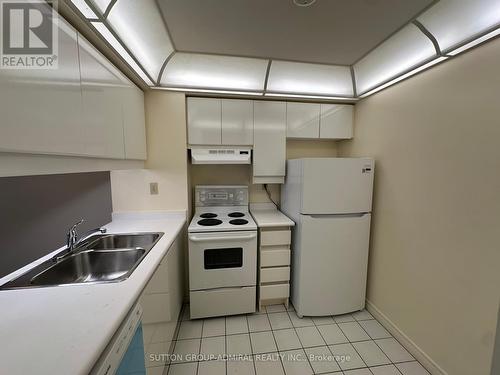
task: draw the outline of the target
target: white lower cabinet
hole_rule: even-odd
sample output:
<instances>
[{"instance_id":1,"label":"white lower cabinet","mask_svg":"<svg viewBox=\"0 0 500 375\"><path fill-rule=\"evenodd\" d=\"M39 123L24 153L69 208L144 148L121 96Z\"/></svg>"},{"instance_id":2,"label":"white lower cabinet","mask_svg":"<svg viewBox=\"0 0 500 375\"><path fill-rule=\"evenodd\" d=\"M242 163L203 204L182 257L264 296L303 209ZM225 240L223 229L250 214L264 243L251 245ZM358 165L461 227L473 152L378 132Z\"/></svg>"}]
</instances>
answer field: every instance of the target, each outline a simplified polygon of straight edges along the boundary
<instances>
[{"instance_id":1,"label":"white lower cabinet","mask_svg":"<svg viewBox=\"0 0 500 375\"><path fill-rule=\"evenodd\" d=\"M254 138L253 161L253 183L284 183L286 157L286 102L264 101L254 101Z\"/></svg>"},{"instance_id":2,"label":"white lower cabinet","mask_svg":"<svg viewBox=\"0 0 500 375\"><path fill-rule=\"evenodd\" d=\"M290 246L291 234L290 227L278 227L274 228L259 228L259 266L258 289L259 310L262 310L263 306L282 303L288 307L290 291L290 265L291 253Z\"/></svg>"},{"instance_id":3,"label":"white lower cabinet","mask_svg":"<svg viewBox=\"0 0 500 375\"><path fill-rule=\"evenodd\" d=\"M139 300L143 310L142 324L145 355L145 361L147 374L155 374L162 371L157 367L163 368L169 362L158 359L166 356L159 356L159 354L170 353L172 343L182 307L184 278L183 273L184 266L182 254L182 249L178 238L171 246L167 254L163 259L145 288Z\"/></svg>"}]
</instances>

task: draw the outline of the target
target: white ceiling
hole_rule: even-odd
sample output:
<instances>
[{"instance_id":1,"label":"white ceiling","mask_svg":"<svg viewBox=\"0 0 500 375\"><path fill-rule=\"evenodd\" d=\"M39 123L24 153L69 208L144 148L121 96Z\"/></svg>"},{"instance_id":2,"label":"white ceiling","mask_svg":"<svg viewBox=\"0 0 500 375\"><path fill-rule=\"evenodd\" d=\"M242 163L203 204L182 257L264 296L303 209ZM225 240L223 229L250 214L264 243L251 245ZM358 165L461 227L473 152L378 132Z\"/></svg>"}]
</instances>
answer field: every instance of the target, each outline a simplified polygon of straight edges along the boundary
<instances>
[{"instance_id":1,"label":"white ceiling","mask_svg":"<svg viewBox=\"0 0 500 375\"><path fill-rule=\"evenodd\" d=\"M292 0L157 0L176 50L183 51L245 56L342 65L351 65L430 5L435 0L318 0L311 7L299 7L293 4Z\"/></svg>"}]
</instances>

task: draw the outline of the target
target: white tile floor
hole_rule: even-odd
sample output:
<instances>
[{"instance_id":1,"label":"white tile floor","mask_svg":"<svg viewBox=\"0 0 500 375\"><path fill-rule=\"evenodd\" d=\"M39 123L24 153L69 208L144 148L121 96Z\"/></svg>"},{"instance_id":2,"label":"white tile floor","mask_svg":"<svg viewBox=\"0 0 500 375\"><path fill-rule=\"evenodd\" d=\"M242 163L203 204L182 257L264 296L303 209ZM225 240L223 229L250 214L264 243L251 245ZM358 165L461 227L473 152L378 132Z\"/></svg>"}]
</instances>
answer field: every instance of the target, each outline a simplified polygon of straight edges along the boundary
<instances>
[{"instance_id":1,"label":"white tile floor","mask_svg":"<svg viewBox=\"0 0 500 375\"><path fill-rule=\"evenodd\" d=\"M430 375L411 355L367 310L339 316L299 319L291 307L287 310L284 305L267 306L266 312L245 315L196 320L189 320L189 306L185 307L181 324L174 348L174 354L179 356L164 370L164 375L305 375L311 374L354 375Z\"/></svg>"}]
</instances>

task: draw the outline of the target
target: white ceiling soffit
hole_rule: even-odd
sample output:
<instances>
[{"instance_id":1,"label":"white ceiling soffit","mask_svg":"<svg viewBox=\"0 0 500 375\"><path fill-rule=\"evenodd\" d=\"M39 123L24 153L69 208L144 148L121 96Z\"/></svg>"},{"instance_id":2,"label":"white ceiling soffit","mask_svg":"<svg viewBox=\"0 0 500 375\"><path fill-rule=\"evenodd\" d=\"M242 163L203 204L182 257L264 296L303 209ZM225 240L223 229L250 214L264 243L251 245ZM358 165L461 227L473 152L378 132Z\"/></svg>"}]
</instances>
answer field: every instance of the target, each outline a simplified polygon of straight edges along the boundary
<instances>
[{"instance_id":1,"label":"white ceiling soffit","mask_svg":"<svg viewBox=\"0 0 500 375\"><path fill-rule=\"evenodd\" d=\"M266 92L274 93L325 96L353 97L354 93L351 73L349 66L340 66L316 64L281 61L272 61L268 79Z\"/></svg>"},{"instance_id":2,"label":"white ceiling soffit","mask_svg":"<svg viewBox=\"0 0 500 375\"><path fill-rule=\"evenodd\" d=\"M177 52L169 61L165 68L160 82L162 86L182 88L191 88L221 90L229 90L263 92L268 62L268 60L252 58L187 53Z\"/></svg>"},{"instance_id":3,"label":"white ceiling soffit","mask_svg":"<svg viewBox=\"0 0 500 375\"><path fill-rule=\"evenodd\" d=\"M108 22L128 48L141 64L148 74L155 80L159 78L161 69L166 59L174 50L164 23L158 8L154 0L118 0L112 8L107 18Z\"/></svg>"},{"instance_id":4,"label":"white ceiling soffit","mask_svg":"<svg viewBox=\"0 0 500 375\"><path fill-rule=\"evenodd\" d=\"M429 61L437 56L435 47L429 38L421 32L419 28L413 24L409 24L395 34L354 65L357 91L358 95L365 93L378 86Z\"/></svg>"},{"instance_id":5,"label":"white ceiling soffit","mask_svg":"<svg viewBox=\"0 0 500 375\"><path fill-rule=\"evenodd\" d=\"M459 46L492 30L500 27L500 0L441 0L417 19L422 23L431 34L436 38L441 50L445 53L447 53Z\"/></svg>"}]
</instances>

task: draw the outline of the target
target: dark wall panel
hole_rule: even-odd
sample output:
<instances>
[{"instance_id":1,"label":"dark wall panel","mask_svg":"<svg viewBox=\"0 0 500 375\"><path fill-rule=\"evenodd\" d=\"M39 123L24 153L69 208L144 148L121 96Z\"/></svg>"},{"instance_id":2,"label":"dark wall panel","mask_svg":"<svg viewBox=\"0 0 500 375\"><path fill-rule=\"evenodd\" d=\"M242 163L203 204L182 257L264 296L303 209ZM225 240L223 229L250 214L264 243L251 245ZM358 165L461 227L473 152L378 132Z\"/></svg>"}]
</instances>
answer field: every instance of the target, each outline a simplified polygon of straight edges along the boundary
<instances>
[{"instance_id":1,"label":"dark wall panel","mask_svg":"<svg viewBox=\"0 0 500 375\"><path fill-rule=\"evenodd\" d=\"M112 210L110 176L109 172L98 172L94 173L84 173L0 178L0 278L40 257L45 255L65 244L67 231L71 225L83 217L85 221L79 228L79 233L101 226L111 221L111 214Z\"/></svg>"}]
</instances>

